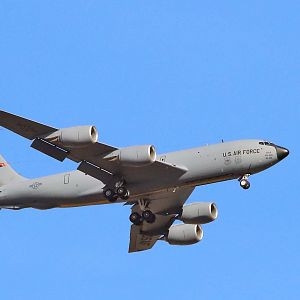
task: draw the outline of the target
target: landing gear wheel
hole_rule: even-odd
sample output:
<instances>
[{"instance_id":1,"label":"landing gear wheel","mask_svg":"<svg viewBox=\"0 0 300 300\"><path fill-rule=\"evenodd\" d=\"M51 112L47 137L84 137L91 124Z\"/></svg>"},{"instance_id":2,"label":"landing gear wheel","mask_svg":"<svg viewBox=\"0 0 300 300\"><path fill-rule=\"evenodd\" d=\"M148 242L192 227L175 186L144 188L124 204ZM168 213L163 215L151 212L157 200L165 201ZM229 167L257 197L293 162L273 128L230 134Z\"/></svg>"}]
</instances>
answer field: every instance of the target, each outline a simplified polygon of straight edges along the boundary
<instances>
[{"instance_id":1,"label":"landing gear wheel","mask_svg":"<svg viewBox=\"0 0 300 300\"><path fill-rule=\"evenodd\" d=\"M113 190L109 189L108 189L104 191L104 195L107 199L108 198L112 197L114 193Z\"/></svg>"},{"instance_id":2,"label":"landing gear wheel","mask_svg":"<svg viewBox=\"0 0 300 300\"><path fill-rule=\"evenodd\" d=\"M250 182L248 180L244 179L243 178L240 182L240 186L244 189L245 189L245 190L250 188Z\"/></svg>"},{"instance_id":3,"label":"landing gear wheel","mask_svg":"<svg viewBox=\"0 0 300 300\"><path fill-rule=\"evenodd\" d=\"M116 190L116 194L121 198L123 199L123 197L125 197L128 193L127 189L124 187L118 187Z\"/></svg>"},{"instance_id":4,"label":"landing gear wheel","mask_svg":"<svg viewBox=\"0 0 300 300\"><path fill-rule=\"evenodd\" d=\"M129 218L129 220L135 225L140 225L142 222L142 218L140 214L136 212L132 212Z\"/></svg>"},{"instance_id":5,"label":"landing gear wheel","mask_svg":"<svg viewBox=\"0 0 300 300\"><path fill-rule=\"evenodd\" d=\"M155 214L154 214L149 210L145 210L144 212L143 210L142 216L144 220L148 223L150 223L150 224L155 222Z\"/></svg>"},{"instance_id":6,"label":"landing gear wheel","mask_svg":"<svg viewBox=\"0 0 300 300\"><path fill-rule=\"evenodd\" d=\"M122 197L122 200L128 200L129 198L129 191L128 191L125 196Z\"/></svg>"},{"instance_id":7,"label":"landing gear wheel","mask_svg":"<svg viewBox=\"0 0 300 300\"><path fill-rule=\"evenodd\" d=\"M109 189L108 189L104 191L104 195L106 199L107 199L111 202L115 202L116 201L118 197L117 196L114 192L113 190Z\"/></svg>"}]
</instances>

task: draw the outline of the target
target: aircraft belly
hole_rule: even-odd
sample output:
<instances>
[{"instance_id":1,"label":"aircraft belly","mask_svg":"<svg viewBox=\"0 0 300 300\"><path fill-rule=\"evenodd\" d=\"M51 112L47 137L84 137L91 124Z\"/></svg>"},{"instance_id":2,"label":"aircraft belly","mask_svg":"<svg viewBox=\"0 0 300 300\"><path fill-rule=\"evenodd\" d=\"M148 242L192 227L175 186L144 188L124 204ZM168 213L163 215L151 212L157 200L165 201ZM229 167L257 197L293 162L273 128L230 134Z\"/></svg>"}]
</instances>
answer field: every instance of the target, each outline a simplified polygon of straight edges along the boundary
<instances>
[{"instance_id":1,"label":"aircraft belly","mask_svg":"<svg viewBox=\"0 0 300 300\"><path fill-rule=\"evenodd\" d=\"M65 206L67 205L72 206L76 206L96 204L101 204L105 202L103 195L103 191L101 182L83 174L78 174L77 171L75 175L71 173L66 175L62 174L19 183L11 186L6 186L6 194L1 197L1 192L0 195L0 206L16 205L22 207L32 207L44 209L47 208Z\"/></svg>"},{"instance_id":2,"label":"aircraft belly","mask_svg":"<svg viewBox=\"0 0 300 300\"><path fill-rule=\"evenodd\" d=\"M68 203L58 204L57 207L64 208L77 207L82 206L99 205L105 204L109 204L111 203L107 200L104 199L100 200L91 202L87 201L75 201Z\"/></svg>"}]
</instances>

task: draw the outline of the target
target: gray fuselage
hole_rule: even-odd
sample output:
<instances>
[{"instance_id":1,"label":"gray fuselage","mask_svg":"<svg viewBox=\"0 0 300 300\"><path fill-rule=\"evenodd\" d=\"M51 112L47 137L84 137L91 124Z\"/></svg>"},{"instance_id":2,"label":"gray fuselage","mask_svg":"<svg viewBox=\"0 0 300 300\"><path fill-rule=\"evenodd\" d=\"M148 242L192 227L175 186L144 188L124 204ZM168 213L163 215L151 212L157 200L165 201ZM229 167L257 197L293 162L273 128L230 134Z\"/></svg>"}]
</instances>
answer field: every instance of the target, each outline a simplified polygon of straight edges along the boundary
<instances>
[{"instance_id":1,"label":"gray fuselage","mask_svg":"<svg viewBox=\"0 0 300 300\"><path fill-rule=\"evenodd\" d=\"M140 181L132 182L127 182L128 189L131 190L131 199L145 198L153 193L173 188L185 186L196 186L239 178L246 174L255 174L268 168L280 161L280 149L284 149L273 144L256 140L242 140L240 141L228 142L158 155L157 160L163 161L169 164L178 166L187 170L182 175L174 180L174 178L154 178L149 182ZM25 180L5 185L0 188L0 207L13 208L17 209L21 208L30 207L44 209L55 207L68 207L86 205L91 205L109 203L105 198L103 194L103 188L106 186L100 181L79 171L73 171L30 180Z\"/></svg>"}]
</instances>

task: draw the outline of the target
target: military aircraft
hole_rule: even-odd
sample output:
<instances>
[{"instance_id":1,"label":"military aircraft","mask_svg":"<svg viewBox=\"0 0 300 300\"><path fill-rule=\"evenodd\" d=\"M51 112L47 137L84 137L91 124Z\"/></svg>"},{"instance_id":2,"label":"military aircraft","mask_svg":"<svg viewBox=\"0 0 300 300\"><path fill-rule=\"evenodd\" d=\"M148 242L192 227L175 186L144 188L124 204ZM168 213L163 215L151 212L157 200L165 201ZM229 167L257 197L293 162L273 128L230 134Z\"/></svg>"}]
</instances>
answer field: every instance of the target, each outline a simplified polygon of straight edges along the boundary
<instances>
[{"instance_id":1,"label":"military aircraft","mask_svg":"<svg viewBox=\"0 0 300 300\"><path fill-rule=\"evenodd\" d=\"M185 205L186 200L197 186L229 180L237 179L244 190L250 187L249 176L265 170L285 158L290 153L287 149L263 140L239 140L158 155L153 145L132 146L121 148L111 146L98 142L98 132L95 126L81 126L59 129L38 123L25 118L0 110L0 125L32 141L31 147L61 162L67 158L79 164L77 170L35 179L28 179L21 176L0 156L0 208L16 210L26 208L44 209L74 207L89 205L95 205L121 202L131 206L130 220L132 224L130 234L129 253L150 249L160 239L172 245L190 245L198 242L204 237L201 225L214 221L218 215L217 204L210 202L198 202ZM177 219L181 224L173 224Z\"/></svg>"}]
</instances>

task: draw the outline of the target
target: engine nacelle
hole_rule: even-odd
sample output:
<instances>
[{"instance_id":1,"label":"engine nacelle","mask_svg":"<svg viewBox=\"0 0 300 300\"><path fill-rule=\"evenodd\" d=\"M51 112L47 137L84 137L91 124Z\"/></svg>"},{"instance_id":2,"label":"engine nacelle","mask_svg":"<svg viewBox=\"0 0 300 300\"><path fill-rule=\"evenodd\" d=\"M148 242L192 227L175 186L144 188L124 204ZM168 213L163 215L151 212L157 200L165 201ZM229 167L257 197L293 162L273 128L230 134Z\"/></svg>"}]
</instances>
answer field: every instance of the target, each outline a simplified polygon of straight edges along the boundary
<instances>
[{"instance_id":1,"label":"engine nacelle","mask_svg":"<svg viewBox=\"0 0 300 300\"><path fill-rule=\"evenodd\" d=\"M214 203L201 202L197 203L194 203L183 206L182 215L178 218L186 224L205 224L213 221L217 218L218 214L218 210L216 204Z\"/></svg>"},{"instance_id":2,"label":"engine nacelle","mask_svg":"<svg viewBox=\"0 0 300 300\"><path fill-rule=\"evenodd\" d=\"M98 132L95 126L76 126L78 127L74 127L61 129L44 138L48 141L51 142L55 142L61 144L62 146L74 148L79 148L88 146L97 142L98 138Z\"/></svg>"},{"instance_id":3,"label":"engine nacelle","mask_svg":"<svg viewBox=\"0 0 300 300\"><path fill-rule=\"evenodd\" d=\"M109 160L119 160L120 163L124 166L133 167L137 167L146 166L152 164L156 159L156 152L154 146L150 145L144 145L142 146L134 146L123 148L120 149L115 151L107 156L105 158Z\"/></svg>"},{"instance_id":4,"label":"engine nacelle","mask_svg":"<svg viewBox=\"0 0 300 300\"><path fill-rule=\"evenodd\" d=\"M177 224L179 225L174 225L169 228L169 231L166 240L169 244L174 245L189 245L194 244L202 240L203 236L203 231L200 225L184 224Z\"/></svg>"}]
</instances>

